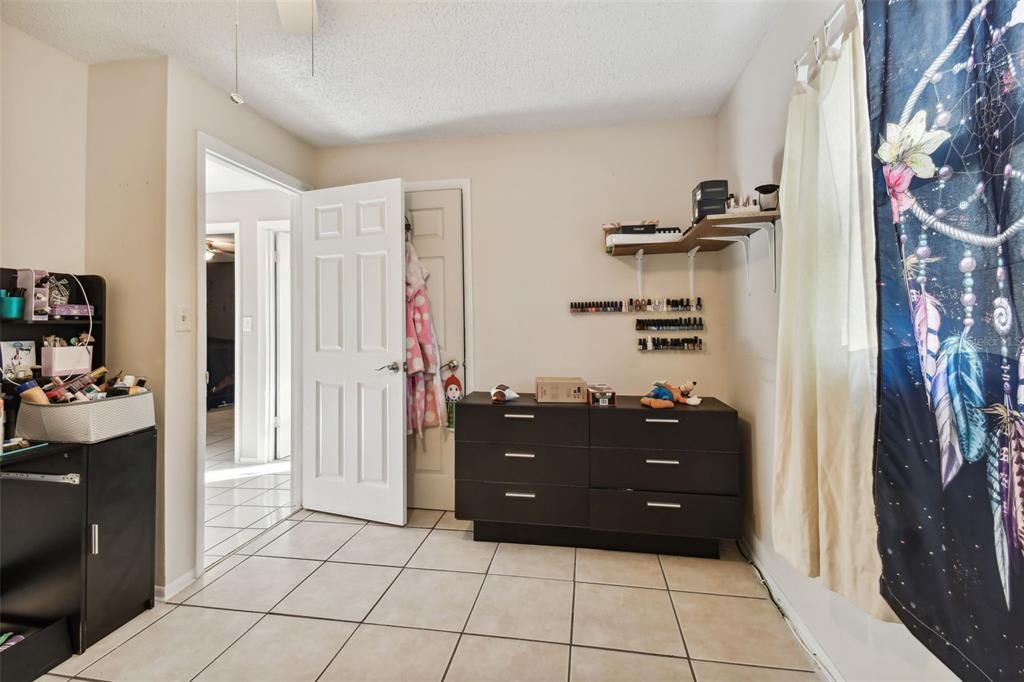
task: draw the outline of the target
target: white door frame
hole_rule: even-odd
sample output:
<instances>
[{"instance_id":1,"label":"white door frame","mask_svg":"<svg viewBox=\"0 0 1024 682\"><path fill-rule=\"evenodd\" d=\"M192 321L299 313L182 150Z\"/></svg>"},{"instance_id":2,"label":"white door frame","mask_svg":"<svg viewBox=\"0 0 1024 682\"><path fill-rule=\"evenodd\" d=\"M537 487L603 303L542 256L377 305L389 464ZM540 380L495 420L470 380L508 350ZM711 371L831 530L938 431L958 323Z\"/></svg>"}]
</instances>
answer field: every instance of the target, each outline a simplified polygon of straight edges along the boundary
<instances>
[{"instance_id":1,"label":"white door frame","mask_svg":"<svg viewBox=\"0 0 1024 682\"><path fill-rule=\"evenodd\" d=\"M298 225L300 218L300 194L313 188L300 180L250 155L199 130L197 134L196 162L197 178L196 251L195 255L197 284L195 305L196 335L196 364L197 431L195 449L196 489L195 563L194 574L198 579L204 572L205 489L206 391L205 370L207 345L205 246L206 226L206 157L209 153L222 161L277 185L281 190L291 195L292 201L291 221L293 226ZM301 499L301 457L292 456L292 506L299 506ZM292 376L301 376L301 354L294 353L292 360ZM298 429L293 429L292 440L293 456L301 452L301 445L297 440ZM297 308L300 302L300 290L293 281L292 292L293 307ZM293 324L292 333L293 347L297 347L300 328ZM300 255L300 247L293 244L292 255L293 267ZM300 405L292 404L293 424L300 415Z\"/></svg>"},{"instance_id":2,"label":"white door frame","mask_svg":"<svg viewBox=\"0 0 1024 682\"><path fill-rule=\"evenodd\" d=\"M462 226L464 332L465 357L463 360L465 381L464 396L476 388L476 367L475 356L472 260L472 243L471 182L468 178L431 181L404 181L403 186L404 192L412 192L457 189L461 190L462 200Z\"/></svg>"}]
</instances>

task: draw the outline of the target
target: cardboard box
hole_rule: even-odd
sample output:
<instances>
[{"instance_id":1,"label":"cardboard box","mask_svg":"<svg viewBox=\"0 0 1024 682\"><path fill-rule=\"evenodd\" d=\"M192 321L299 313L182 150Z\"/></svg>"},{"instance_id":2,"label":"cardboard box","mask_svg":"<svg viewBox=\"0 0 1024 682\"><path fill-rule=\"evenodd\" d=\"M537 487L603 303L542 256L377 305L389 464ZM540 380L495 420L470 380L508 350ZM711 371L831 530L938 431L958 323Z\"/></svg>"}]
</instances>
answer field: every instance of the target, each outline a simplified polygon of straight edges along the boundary
<instances>
[{"instance_id":1,"label":"cardboard box","mask_svg":"<svg viewBox=\"0 0 1024 682\"><path fill-rule=\"evenodd\" d=\"M541 403L584 403L587 399L587 384L581 377L536 377L536 402Z\"/></svg>"},{"instance_id":2,"label":"cardboard box","mask_svg":"<svg viewBox=\"0 0 1024 682\"><path fill-rule=\"evenodd\" d=\"M593 406L614 406L616 393L612 387L606 384L590 384L587 389L588 403Z\"/></svg>"}]
</instances>

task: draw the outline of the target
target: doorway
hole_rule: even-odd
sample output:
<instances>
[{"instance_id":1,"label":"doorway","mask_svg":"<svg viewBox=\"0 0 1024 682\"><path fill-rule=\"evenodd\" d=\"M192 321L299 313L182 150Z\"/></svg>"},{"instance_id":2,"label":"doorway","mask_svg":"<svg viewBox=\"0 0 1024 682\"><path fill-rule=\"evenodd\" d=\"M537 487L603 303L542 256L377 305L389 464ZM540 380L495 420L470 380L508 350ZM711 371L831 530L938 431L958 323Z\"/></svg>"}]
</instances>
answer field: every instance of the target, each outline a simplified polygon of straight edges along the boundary
<instances>
[{"instance_id":1,"label":"doorway","mask_svg":"<svg viewBox=\"0 0 1024 682\"><path fill-rule=\"evenodd\" d=\"M463 389L458 394L464 394L468 388L466 369L468 353L467 340L467 253L465 224L469 212L464 210L467 199L462 182L455 181L448 183L406 183L405 206L410 231L409 238L423 267L430 273L427 283L427 291L431 304L435 334L439 345L442 367L441 382L454 375ZM441 415L441 428L425 429L422 436L409 435L407 445L410 507L454 511L454 431L447 422L446 415Z\"/></svg>"},{"instance_id":2,"label":"doorway","mask_svg":"<svg viewBox=\"0 0 1024 682\"><path fill-rule=\"evenodd\" d=\"M205 387L205 434L203 472L202 566L207 568L290 515L293 510L291 442L291 295L290 240L294 195L276 183L215 153L205 152L204 220L205 304L199 307L205 315Z\"/></svg>"}]
</instances>

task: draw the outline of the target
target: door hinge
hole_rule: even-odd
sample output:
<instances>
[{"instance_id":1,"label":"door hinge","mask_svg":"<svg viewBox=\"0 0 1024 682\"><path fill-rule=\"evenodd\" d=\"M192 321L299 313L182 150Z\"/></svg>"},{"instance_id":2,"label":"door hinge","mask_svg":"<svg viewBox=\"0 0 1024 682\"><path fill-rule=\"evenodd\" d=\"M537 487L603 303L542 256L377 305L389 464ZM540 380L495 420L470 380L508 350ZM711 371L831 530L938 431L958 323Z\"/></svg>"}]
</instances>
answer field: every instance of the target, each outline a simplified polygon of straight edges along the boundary
<instances>
[{"instance_id":1,"label":"door hinge","mask_svg":"<svg viewBox=\"0 0 1024 682\"><path fill-rule=\"evenodd\" d=\"M280 418L275 416L272 420L272 428L277 429L281 428L280 427Z\"/></svg>"}]
</instances>

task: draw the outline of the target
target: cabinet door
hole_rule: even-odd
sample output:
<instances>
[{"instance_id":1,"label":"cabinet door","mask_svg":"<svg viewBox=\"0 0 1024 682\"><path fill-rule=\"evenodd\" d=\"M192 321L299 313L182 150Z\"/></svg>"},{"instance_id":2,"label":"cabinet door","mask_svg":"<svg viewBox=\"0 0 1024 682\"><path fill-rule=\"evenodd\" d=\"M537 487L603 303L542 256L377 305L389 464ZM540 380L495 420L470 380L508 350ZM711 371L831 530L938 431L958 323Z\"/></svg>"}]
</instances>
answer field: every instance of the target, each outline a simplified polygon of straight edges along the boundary
<instances>
[{"instance_id":1,"label":"cabinet door","mask_svg":"<svg viewBox=\"0 0 1024 682\"><path fill-rule=\"evenodd\" d=\"M88 474L87 509L85 640L87 647L152 605L154 593L154 576L156 480L156 437L154 429L88 446L86 461Z\"/></svg>"}]
</instances>

